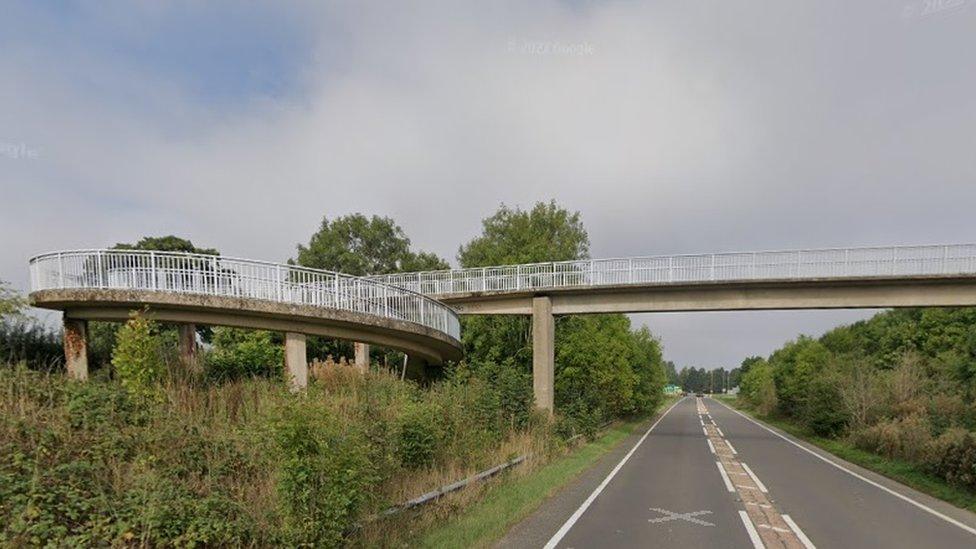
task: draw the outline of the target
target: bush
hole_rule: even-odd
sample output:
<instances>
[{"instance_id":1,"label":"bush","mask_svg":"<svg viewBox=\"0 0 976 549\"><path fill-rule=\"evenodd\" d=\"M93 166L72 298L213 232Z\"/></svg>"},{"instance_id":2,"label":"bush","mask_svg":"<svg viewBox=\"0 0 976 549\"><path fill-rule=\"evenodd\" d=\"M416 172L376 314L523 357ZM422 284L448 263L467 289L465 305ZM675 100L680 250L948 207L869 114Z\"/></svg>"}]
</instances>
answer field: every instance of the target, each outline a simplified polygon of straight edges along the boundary
<instances>
[{"instance_id":1,"label":"bush","mask_svg":"<svg viewBox=\"0 0 976 549\"><path fill-rule=\"evenodd\" d=\"M216 381L222 381L254 377L280 378L283 371L284 352L282 345L274 341L270 332L259 330L249 330L222 327L213 329L213 347L206 355L205 361L209 378Z\"/></svg>"},{"instance_id":2,"label":"bush","mask_svg":"<svg viewBox=\"0 0 976 549\"><path fill-rule=\"evenodd\" d=\"M804 422L810 430L819 436L832 437L843 431L849 421L849 416L841 406L840 379L835 375L825 375L810 382L804 408L803 415Z\"/></svg>"},{"instance_id":3,"label":"bush","mask_svg":"<svg viewBox=\"0 0 976 549\"><path fill-rule=\"evenodd\" d=\"M421 403L415 403L409 407L407 411L401 419L398 453L399 458L402 464L409 468L419 468L432 465L441 435L439 425L439 411L435 407Z\"/></svg>"},{"instance_id":4,"label":"bush","mask_svg":"<svg viewBox=\"0 0 976 549\"><path fill-rule=\"evenodd\" d=\"M931 426L926 417L920 414L916 414L905 418L886 420L854 434L853 441L860 448L877 453L889 458L894 458L920 464L926 461L926 453L932 442Z\"/></svg>"},{"instance_id":5,"label":"bush","mask_svg":"<svg viewBox=\"0 0 976 549\"><path fill-rule=\"evenodd\" d=\"M952 484L976 491L976 437L970 431L957 437L946 445L940 459L935 463L934 471Z\"/></svg>"},{"instance_id":6,"label":"bush","mask_svg":"<svg viewBox=\"0 0 976 549\"><path fill-rule=\"evenodd\" d=\"M153 385L160 381L165 371L162 343L156 332L156 324L141 314L134 314L118 332L116 345L112 354L112 363L117 377L123 386L132 394L147 394L152 391Z\"/></svg>"},{"instance_id":7,"label":"bush","mask_svg":"<svg viewBox=\"0 0 976 549\"><path fill-rule=\"evenodd\" d=\"M338 546L353 524L362 506L369 500L372 486L378 478L370 463L364 439L353 432L343 432L339 423L324 410L295 401L285 407L274 427L274 436L280 461L277 491L285 516L285 539L289 545L332 547Z\"/></svg>"}]
</instances>

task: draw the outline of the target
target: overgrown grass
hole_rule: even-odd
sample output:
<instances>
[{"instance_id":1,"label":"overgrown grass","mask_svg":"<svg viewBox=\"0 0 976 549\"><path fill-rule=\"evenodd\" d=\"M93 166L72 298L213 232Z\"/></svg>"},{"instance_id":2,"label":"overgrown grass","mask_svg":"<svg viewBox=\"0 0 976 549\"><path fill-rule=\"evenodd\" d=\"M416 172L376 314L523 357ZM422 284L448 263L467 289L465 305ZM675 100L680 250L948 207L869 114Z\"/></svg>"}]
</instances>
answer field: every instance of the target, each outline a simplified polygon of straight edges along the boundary
<instances>
[{"instance_id":1,"label":"overgrown grass","mask_svg":"<svg viewBox=\"0 0 976 549\"><path fill-rule=\"evenodd\" d=\"M886 457L863 450L843 439L824 438L813 434L809 429L779 417L760 414L736 398L722 398L722 401L762 421L794 436L810 443L840 458L897 481L919 491L947 502L960 508L976 512L976 495L965 489L953 486L943 479L924 470L921 466L905 461Z\"/></svg>"},{"instance_id":2,"label":"overgrown grass","mask_svg":"<svg viewBox=\"0 0 976 549\"><path fill-rule=\"evenodd\" d=\"M270 546L400 545L415 517L369 520L389 506L527 451L544 456L560 446L550 421L531 412L531 401L522 402L520 414L505 413L495 404L502 399L493 387L479 379L449 380L425 389L384 374L361 375L344 366L319 372L306 394L290 394L281 382L253 379L208 386L167 383L134 393L116 381L71 382L62 375L30 371L22 367L0 366L0 532L0 545ZM509 400L509 411L520 408Z\"/></svg>"}]
</instances>

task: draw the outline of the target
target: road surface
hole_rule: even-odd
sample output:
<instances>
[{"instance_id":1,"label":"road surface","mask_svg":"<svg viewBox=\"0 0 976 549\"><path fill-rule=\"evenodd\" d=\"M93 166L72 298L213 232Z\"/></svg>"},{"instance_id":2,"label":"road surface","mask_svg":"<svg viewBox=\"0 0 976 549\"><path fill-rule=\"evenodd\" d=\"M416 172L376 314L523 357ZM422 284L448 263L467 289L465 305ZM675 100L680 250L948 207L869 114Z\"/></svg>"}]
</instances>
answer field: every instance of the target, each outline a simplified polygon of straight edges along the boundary
<instances>
[{"instance_id":1,"label":"road surface","mask_svg":"<svg viewBox=\"0 0 976 549\"><path fill-rule=\"evenodd\" d=\"M621 451L599 476L599 482L562 499L576 499L541 511L507 536L503 543L515 546L582 548L597 547L720 547L724 548L793 547L976 548L976 515L955 508L824 454L762 425L712 399L688 397L677 402L625 453Z\"/></svg>"}]
</instances>

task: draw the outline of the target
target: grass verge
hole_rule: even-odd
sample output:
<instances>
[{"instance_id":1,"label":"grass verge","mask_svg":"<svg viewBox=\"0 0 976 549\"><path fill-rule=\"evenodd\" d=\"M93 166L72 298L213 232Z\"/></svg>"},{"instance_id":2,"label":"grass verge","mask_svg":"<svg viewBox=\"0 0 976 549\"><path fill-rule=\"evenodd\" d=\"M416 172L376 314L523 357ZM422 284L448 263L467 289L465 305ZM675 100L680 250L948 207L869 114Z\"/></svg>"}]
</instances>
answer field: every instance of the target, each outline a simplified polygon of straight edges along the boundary
<instances>
[{"instance_id":1,"label":"grass verge","mask_svg":"<svg viewBox=\"0 0 976 549\"><path fill-rule=\"evenodd\" d=\"M735 398L721 398L723 402L753 417L777 428L797 438L810 443L840 458L899 482L914 489L949 503L955 506L976 513L976 494L949 484L940 478L925 471L917 465L904 461L887 458L855 447L844 440L823 438L811 433L805 428L781 418L762 416L745 406Z\"/></svg>"},{"instance_id":2,"label":"grass verge","mask_svg":"<svg viewBox=\"0 0 976 549\"><path fill-rule=\"evenodd\" d=\"M615 447L640 426L646 423L645 419L617 423L606 430L596 439L522 476L506 478L488 489L483 498L469 507L458 516L446 523L424 533L416 542L421 547L438 548L485 547L499 539L515 524L525 518L534 511L546 500ZM671 404L674 399L666 399L659 410Z\"/></svg>"}]
</instances>

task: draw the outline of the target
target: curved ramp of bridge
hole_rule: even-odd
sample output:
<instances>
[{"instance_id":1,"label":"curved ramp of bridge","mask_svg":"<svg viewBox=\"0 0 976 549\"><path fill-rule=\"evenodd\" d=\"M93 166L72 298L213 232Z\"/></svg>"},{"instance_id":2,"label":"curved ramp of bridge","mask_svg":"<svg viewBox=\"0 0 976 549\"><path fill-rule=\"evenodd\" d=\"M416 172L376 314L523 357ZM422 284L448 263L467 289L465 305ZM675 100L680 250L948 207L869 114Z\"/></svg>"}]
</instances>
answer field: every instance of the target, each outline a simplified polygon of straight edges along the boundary
<instances>
[{"instance_id":1,"label":"curved ramp of bridge","mask_svg":"<svg viewBox=\"0 0 976 549\"><path fill-rule=\"evenodd\" d=\"M188 253L126 250L79 250L47 253L30 258L31 304L37 307L64 310L67 317L88 320L125 320L132 310L148 306L154 318L166 322L235 326L341 338L392 347L436 363L461 357L460 327L457 315L449 306L415 292L367 279L292 265Z\"/></svg>"},{"instance_id":2,"label":"curved ramp of bridge","mask_svg":"<svg viewBox=\"0 0 976 549\"><path fill-rule=\"evenodd\" d=\"M725 253L581 260L392 274L370 278L376 281L423 293L449 304L462 314L532 314L532 297L549 296L554 314L582 313L815 308L835 308L976 305L976 244L875 247Z\"/></svg>"}]
</instances>

